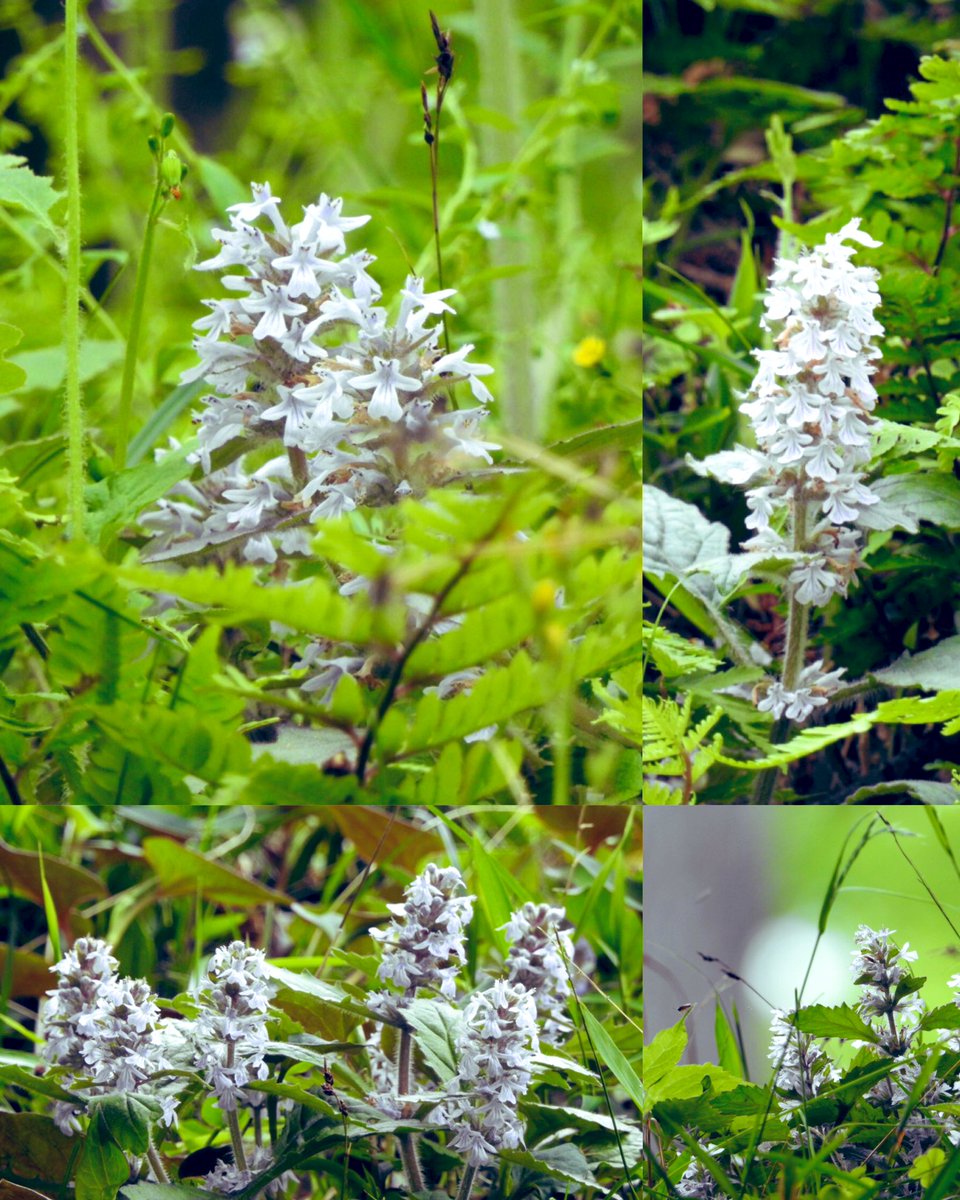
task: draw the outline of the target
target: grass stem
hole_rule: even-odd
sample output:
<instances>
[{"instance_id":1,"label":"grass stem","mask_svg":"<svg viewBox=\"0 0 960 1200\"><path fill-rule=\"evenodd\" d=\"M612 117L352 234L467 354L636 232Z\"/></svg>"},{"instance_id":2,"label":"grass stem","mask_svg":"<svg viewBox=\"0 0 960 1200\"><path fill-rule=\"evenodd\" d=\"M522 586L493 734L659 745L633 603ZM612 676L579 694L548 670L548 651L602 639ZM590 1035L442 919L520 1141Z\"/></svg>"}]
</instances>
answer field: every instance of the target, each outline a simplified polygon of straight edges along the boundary
<instances>
[{"instance_id":1,"label":"grass stem","mask_svg":"<svg viewBox=\"0 0 960 1200\"><path fill-rule=\"evenodd\" d=\"M143 242L137 268L132 312L126 346L122 378L115 455L117 469L122 470L126 464L133 391L148 283L156 226L165 203L161 178L158 174L144 233Z\"/></svg>"},{"instance_id":2,"label":"grass stem","mask_svg":"<svg viewBox=\"0 0 960 1200\"><path fill-rule=\"evenodd\" d=\"M84 426L79 367L80 340L81 242L81 202L80 179L78 67L79 42L78 35L79 0L65 0L64 81L65 163L67 196L66 233L66 274L64 328L64 345L66 361L65 413L67 430L67 458L68 524L69 536L76 541L84 541L85 503Z\"/></svg>"}]
</instances>

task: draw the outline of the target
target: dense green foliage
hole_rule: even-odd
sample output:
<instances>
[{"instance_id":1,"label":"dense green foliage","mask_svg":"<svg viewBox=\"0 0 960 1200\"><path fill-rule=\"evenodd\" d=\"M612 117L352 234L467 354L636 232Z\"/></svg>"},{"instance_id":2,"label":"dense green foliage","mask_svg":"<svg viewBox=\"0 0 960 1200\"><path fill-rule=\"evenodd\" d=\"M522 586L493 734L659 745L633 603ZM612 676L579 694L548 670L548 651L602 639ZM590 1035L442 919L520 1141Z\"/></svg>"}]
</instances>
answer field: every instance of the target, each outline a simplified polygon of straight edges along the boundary
<instances>
[{"instance_id":1,"label":"dense green foliage","mask_svg":"<svg viewBox=\"0 0 960 1200\"><path fill-rule=\"evenodd\" d=\"M429 155L423 141L422 79L434 107L437 51L427 12L399 4L278 5L239 0L226 10L227 59L205 61L177 7L144 2L81 15L79 55L71 57L68 29L19 2L6 7L19 42L2 95L0 178L0 438L0 757L5 798L15 802L259 802L614 800L638 795L639 737L609 717L641 649L634 594L639 573L639 491L631 452L640 440L636 300L628 288L641 222L631 192L630 138L639 103L624 86L640 51L628 6L519 6L490 2L438 14L453 35L456 63L440 126L438 200L443 284L457 288L450 348L472 343L493 367L494 413L484 435L504 447L495 464L383 509L364 508L318 525L313 557L288 573L235 564L241 550L163 569L141 565L144 511L201 469L187 460L202 383L179 385L180 373L196 364L190 333L212 281L191 271L252 181L267 179L292 213L324 193L345 196L349 212L373 212L368 244L389 297L412 272L438 287ZM346 676L327 707L299 687L307 673L300 660L310 636L348 647L365 665L361 679ZM83 338L76 348L62 311L78 286ZM71 178L71 112L78 116L80 192ZM376 581L368 593L341 596L342 582L360 573ZM60 105L74 61L79 69L77 105ZM435 692L455 672L468 672L448 699ZM154 462L171 437L182 446ZM418 619L403 604L416 594Z\"/></svg>"},{"instance_id":2,"label":"dense green foliage","mask_svg":"<svg viewBox=\"0 0 960 1200\"><path fill-rule=\"evenodd\" d=\"M38 1067L37 1002L53 981L49 968L77 937L100 937L111 943L123 974L148 978L169 1014L196 1011L189 993L214 949L236 938L265 951L279 988L271 1018L264 1137L277 1153L273 1176L292 1169L313 1195L398 1196L401 1192L396 1129L416 1129L430 1195L451 1196L463 1169L462 1157L445 1148L443 1132L424 1121L429 1103L405 1121L392 1120L366 1101L380 1086L374 1079L366 1039L380 1030L388 1055L396 1028L371 1017L367 1004L382 951L368 932L384 927L404 888L428 861L455 865L478 900L467 947L466 987L484 987L502 971L506 945L500 926L527 900L564 907L583 967L570 964L577 982L572 1035L552 1053L523 1104L527 1148L505 1152L493 1171L477 1177L474 1197L637 1196L630 1184L641 1153L634 1104L639 1104L639 823L626 807L546 809L524 816L362 807L197 809L68 807L3 809L0 866L6 882L3 961L4 1035L0 1058L0 1172L8 1183L63 1197L73 1177L78 1200L122 1196L130 1200L164 1200L199 1195L197 1150L229 1142L222 1112L210 1102L193 1110L190 1099L201 1087L196 1075L182 1077L183 1112L178 1130L161 1131L150 1103L132 1092L85 1100L77 1087L84 1133L68 1137L59 1132L47 1112L63 1090ZM416 1000L417 1090L428 1092L449 1075L454 1010L441 997ZM132 1178L125 1153L145 1154L150 1122L161 1161L175 1183L163 1186Z\"/></svg>"},{"instance_id":3,"label":"dense green foliage","mask_svg":"<svg viewBox=\"0 0 960 1200\"><path fill-rule=\"evenodd\" d=\"M956 771L957 531L960 525L960 485L956 480L958 360L955 298L960 267L955 215L960 137L960 64L950 48L920 58L914 78L885 69L886 103L872 120L846 103L843 91L879 111L869 65L880 51L948 45L955 17L926 25L895 17L841 30L837 22L856 22L851 6L824 4L807 26L790 5L770 5L771 20L727 12L705 16L701 35L679 40L660 62L675 74L656 74L646 94L653 106L645 247L646 480L647 678L649 803L745 802L756 793L752 771L785 767L775 794L782 802L863 802L873 797L947 804L957 799ZM861 255L879 274L883 336L869 470L874 491L897 509L898 528L869 530L856 587L824 609L810 632L813 654L845 669L848 682L812 725L783 744L748 694L782 650L786 607L782 600L784 565L736 554L746 511L738 491L699 479L682 464L753 438L737 402L755 372L753 350L770 345L759 325L765 279L775 252L788 258L842 227L853 215L882 246ZM834 33L847 48L844 67L830 67L839 44L805 59L803 40ZM759 59L761 42L784 56ZM682 150L667 164L666 147ZM799 41L786 55L785 39Z\"/></svg>"}]
</instances>

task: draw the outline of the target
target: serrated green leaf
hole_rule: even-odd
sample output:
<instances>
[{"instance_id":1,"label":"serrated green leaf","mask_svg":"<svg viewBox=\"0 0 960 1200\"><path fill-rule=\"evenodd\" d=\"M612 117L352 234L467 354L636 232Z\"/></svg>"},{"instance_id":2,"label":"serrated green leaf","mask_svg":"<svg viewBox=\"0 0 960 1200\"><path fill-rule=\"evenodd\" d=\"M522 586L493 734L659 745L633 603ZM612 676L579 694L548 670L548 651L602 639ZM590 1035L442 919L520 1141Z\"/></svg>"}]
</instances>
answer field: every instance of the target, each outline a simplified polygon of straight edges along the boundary
<instances>
[{"instance_id":1,"label":"serrated green leaf","mask_svg":"<svg viewBox=\"0 0 960 1200\"><path fill-rule=\"evenodd\" d=\"M914 654L906 653L888 667L871 672L878 681L893 687L918 687L928 691L950 692L956 689L960 678L960 634L945 639L929 649Z\"/></svg>"},{"instance_id":2,"label":"serrated green leaf","mask_svg":"<svg viewBox=\"0 0 960 1200\"><path fill-rule=\"evenodd\" d=\"M124 526L131 523L146 508L168 492L172 486L189 474L191 467L186 460L190 447L181 447L167 453L157 462L145 463L110 475L85 489L88 507L86 525L87 538L103 547L111 536Z\"/></svg>"},{"instance_id":3,"label":"serrated green leaf","mask_svg":"<svg viewBox=\"0 0 960 1200\"><path fill-rule=\"evenodd\" d=\"M877 1040L877 1034L850 1005L843 1004L838 1006L814 1005L805 1007L791 1017L792 1022L803 1032L814 1036L826 1038L834 1037L848 1039L852 1038L873 1043Z\"/></svg>"},{"instance_id":4,"label":"serrated green leaf","mask_svg":"<svg viewBox=\"0 0 960 1200\"><path fill-rule=\"evenodd\" d=\"M57 229L50 215L51 209L64 195L54 188L50 177L36 175L25 165L27 160L23 156L2 154L0 158L0 204L24 210L37 219L50 231Z\"/></svg>"},{"instance_id":5,"label":"serrated green leaf","mask_svg":"<svg viewBox=\"0 0 960 1200\"><path fill-rule=\"evenodd\" d=\"M431 1069L436 1073L441 1083L445 1083L457 1073L459 1066L459 1055L457 1049L457 1040L463 1024L463 1015L453 1006L434 999L414 999L405 1011L405 1017L417 1032L416 1042Z\"/></svg>"},{"instance_id":6,"label":"serrated green leaf","mask_svg":"<svg viewBox=\"0 0 960 1200\"><path fill-rule=\"evenodd\" d=\"M540 1148L536 1147L530 1150L505 1150L500 1152L500 1157L506 1161L555 1179L594 1189L597 1185L597 1180L581 1150L570 1142L560 1145Z\"/></svg>"}]
</instances>

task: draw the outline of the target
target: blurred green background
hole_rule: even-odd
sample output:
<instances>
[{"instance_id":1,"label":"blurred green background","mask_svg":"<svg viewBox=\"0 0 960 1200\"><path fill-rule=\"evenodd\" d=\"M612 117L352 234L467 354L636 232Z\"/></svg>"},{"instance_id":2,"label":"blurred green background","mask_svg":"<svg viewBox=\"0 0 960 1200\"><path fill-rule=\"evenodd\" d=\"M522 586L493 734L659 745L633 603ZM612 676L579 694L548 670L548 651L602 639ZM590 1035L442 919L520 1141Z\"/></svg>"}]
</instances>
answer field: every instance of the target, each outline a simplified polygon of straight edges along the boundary
<instances>
[{"instance_id":1,"label":"blurred green background","mask_svg":"<svg viewBox=\"0 0 960 1200\"><path fill-rule=\"evenodd\" d=\"M931 811L941 823L955 857L960 861L960 811L897 806L864 808L737 808L647 809L645 814L646 882L645 1039L679 1020L678 1006L694 1004L687 1026L693 1037L687 1061L707 1061L715 1054L713 1031L715 997L718 993L728 1015L735 1004L744 1027L752 1076L757 1082L766 1080L770 1005L788 1006L801 986L815 942L819 915L845 841L851 851L868 828L873 812L881 812L896 832L896 839L880 824L848 873L837 896L803 996L803 1003L856 1002L857 994L849 969L857 926L893 929L896 944L907 942L919 955L913 972L928 979L922 994L931 1008L953 997L946 980L960 972L960 940L932 897L960 930L960 876L932 826ZM746 983L727 978L720 963L703 962L700 953L714 956Z\"/></svg>"}]
</instances>

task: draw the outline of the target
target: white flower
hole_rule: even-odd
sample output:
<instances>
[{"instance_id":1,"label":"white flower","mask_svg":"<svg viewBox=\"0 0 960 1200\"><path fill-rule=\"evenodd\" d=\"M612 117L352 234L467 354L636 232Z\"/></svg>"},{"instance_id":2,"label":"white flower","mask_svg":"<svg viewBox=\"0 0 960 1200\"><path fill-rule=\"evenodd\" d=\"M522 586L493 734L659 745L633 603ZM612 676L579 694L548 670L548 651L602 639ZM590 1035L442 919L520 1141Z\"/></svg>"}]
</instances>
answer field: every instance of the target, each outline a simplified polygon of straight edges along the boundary
<instances>
[{"instance_id":1,"label":"white flower","mask_svg":"<svg viewBox=\"0 0 960 1200\"><path fill-rule=\"evenodd\" d=\"M453 352L442 356L433 363L427 375L427 379L439 379L448 374L455 378L464 378L468 379L472 394L478 402L485 405L492 403L493 398L487 387L478 378L493 373L493 368L487 364L471 363L465 361L467 356L474 348L473 344L468 344Z\"/></svg>"},{"instance_id":2,"label":"white flower","mask_svg":"<svg viewBox=\"0 0 960 1200\"><path fill-rule=\"evenodd\" d=\"M266 976L264 953L235 940L214 952L204 978L193 992L201 1009L194 1028L196 1067L203 1072L223 1112L235 1111L242 1100L252 1104L255 1099L246 1089L247 1085L268 1078L269 1069L264 1059L267 1037L266 1023L271 999L277 990Z\"/></svg>"},{"instance_id":3,"label":"white flower","mask_svg":"<svg viewBox=\"0 0 960 1200\"><path fill-rule=\"evenodd\" d=\"M370 417L376 419L384 418L394 421L400 420L403 412L398 395L399 391L408 393L421 390L422 384L421 380L402 374L399 362L395 359L388 359L377 356L373 358L374 369L369 374L354 376L350 383L356 390L375 389L368 403L367 410Z\"/></svg>"},{"instance_id":4,"label":"white flower","mask_svg":"<svg viewBox=\"0 0 960 1200\"><path fill-rule=\"evenodd\" d=\"M405 890L403 905L392 904L387 907L394 917L386 929L372 929L369 934L384 946L383 959L377 972L382 981L394 983L403 990L406 999L412 999L419 987L430 988L449 998L456 995L456 980L465 957L465 927L472 917L474 896L457 896L465 887L461 875L454 867L442 869L430 863Z\"/></svg>"},{"instance_id":5,"label":"white flower","mask_svg":"<svg viewBox=\"0 0 960 1200\"><path fill-rule=\"evenodd\" d=\"M448 1094L433 1120L456 1128L447 1146L465 1153L471 1166L479 1166L488 1162L499 1148L516 1148L523 1145L523 1126L517 1114L517 1103L527 1091L532 1074L533 1060L539 1049L536 1002L533 995L517 983L497 980L488 991L475 993L467 1006L464 1023L457 1045L459 1060L458 1073L448 1086Z\"/></svg>"},{"instance_id":6,"label":"white flower","mask_svg":"<svg viewBox=\"0 0 960 1200\"><path fill-rule=\"evenodd\" d=\"M251 314L262 313L261 318L253 330L253 337L259 340L269 337L277 339L283 338L289 332L285 316L294 316L305 312L306 308L303 304L293 301L287 288L263 280L261 286L262 292L252 294L240 301L245 311Z\"/></svg>"},{"instance_id":7,"label":"white flower","mask_svg":"<svg viewBox=\"0 0 960 1200\"><path fill-rule=\"evenodd\" d=\"M539 1035L542 1041L555 1045L561 1045L572 1031L572 1025L566 1010L566 999L571 993L567 966L573 962L574 949L569 932L570 924L563 909L529 901L502 927L511 946L506 963L508 982L523 987L533 996L539 1019L544 1022Z\"/></svg>"}]
</instances>

